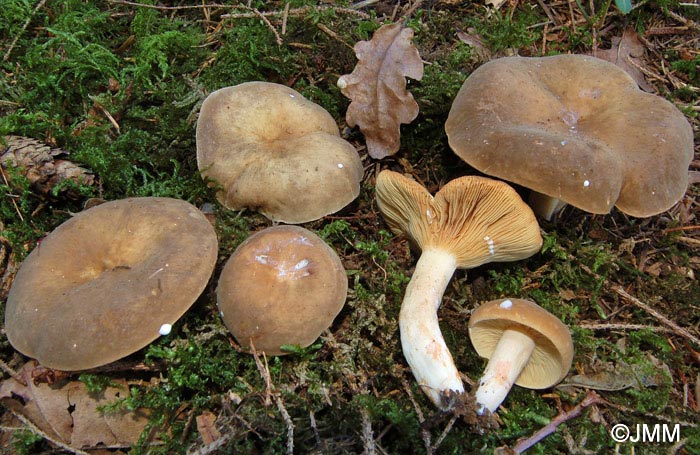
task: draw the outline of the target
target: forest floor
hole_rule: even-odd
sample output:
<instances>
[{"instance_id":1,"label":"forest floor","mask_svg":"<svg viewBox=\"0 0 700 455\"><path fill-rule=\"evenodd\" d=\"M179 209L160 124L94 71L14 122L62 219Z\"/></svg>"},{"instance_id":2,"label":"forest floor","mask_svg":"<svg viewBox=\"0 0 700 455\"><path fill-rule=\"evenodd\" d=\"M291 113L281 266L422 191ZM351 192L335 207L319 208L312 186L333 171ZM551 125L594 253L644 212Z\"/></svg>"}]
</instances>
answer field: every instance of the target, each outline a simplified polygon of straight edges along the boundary
<instances>
[{"instance_id":1,"label":"forest floor","mask_svg":"<svg viewBox=\"0 0 700 455\"><path fill-rule=\"evenodd\" d=\"M540 221L544 242L541 252L526 260L457 271L448 286L439 314L442 331L469 391L485 366L468 341L467 322L475 306L500 297L529 298L559 317L571 330L575 348L574 364L561 385L541 392L514 387L489 427L468 409L438 412L416 384L400 349L397 318L403 295L418 256L403 237L393 235L377 209L373 191L379 170L389 169L413 176L432 192L459 175L479 174L451 152L443 126L455 95L468 75L486 61L504 56L615 53L645 89L671 101L685 114L695 134L695 157L691 164L691 182L697 183L700 164L698 133L700 110L700 4L695 0L640 1L624 14L625 0L507 0L498 5L450 0L416 1L277 1L219 2L87 0L4 0L0 12L0 135L30 138L54 148L91 173L93 180L41 189L19 170L5 167L0 185L0 297L3 309L15 272L41 239L89 202L145 196L177 197L209 211L219 239L219 258L209 286L168 335L114 365L57 378L53 388L80 380L93 394L119 381L130 386L110 408L147 409L151 421L136 441L108 447L82 434L73 415L73 439L95 443L76 445L22 414L21 408L5 405L0 430L0 452L11 454L42 453L317 453L321 454L521 453L526 437L538 441L527 453L700 454L700 186L691 184L682 200L667 212L646 218L631 218L615 208L609 215L594 215L570 206L551 221ZM255 211L230 211L219 204L197 170L195 128L201 101L213 90L253 80L284 83L326 109L336 120L344 137L358 149L365 169L359 197L340 212L303 225L321 236L339 255L350 279L347 305L314 345L286 356L266 358L245 353L223 325L216 306L216 278L230 255L248 235L272 224ZM400 152L379 161L368 156L362 133L344 123L348 101L335 85L340 76L351 73L357 61L352 46L392 21L410 27L426 70L423 78L408 85L421 110L415 121L402 126ZM11 347L3 331L0 335L0 354L6 383L29 360ZM616 442L610 431L618 424L661 431L652 442ZM542 428L556 429L551 435L538 434Z\"/></svg>"}]
</instances>

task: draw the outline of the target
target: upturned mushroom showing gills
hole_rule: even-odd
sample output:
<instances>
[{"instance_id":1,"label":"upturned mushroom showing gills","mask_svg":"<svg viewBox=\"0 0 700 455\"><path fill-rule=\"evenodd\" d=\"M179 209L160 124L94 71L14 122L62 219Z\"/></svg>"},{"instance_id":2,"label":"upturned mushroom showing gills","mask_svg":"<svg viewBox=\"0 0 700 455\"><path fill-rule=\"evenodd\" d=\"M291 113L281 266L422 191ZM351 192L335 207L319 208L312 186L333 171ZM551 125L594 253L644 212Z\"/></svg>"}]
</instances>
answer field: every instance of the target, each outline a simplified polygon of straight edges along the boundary
<instances>
[{"instance_id":1,"label":"upturned mushroom showing gills","mask_svg":"<svg viewBox=\"0 0 700 455\"><path fill-rule=\"evenodd\" d=\"M251 349L251 345L258 351L263 351L268 355L281 355L289 353L283 349L284 345L309 346L329 327L344 305L347 294L347 277L339 257L324 241L311 231L297 226L280 225L262 230L252 235L239 246L228 260L220 276L217 291L217 304L224 322L244 350Z\"/></svg>"},{"instance_id":2,"label":"upturned mushroom showing gills","mask_svg":"<svg viewBox=\"0 0 700 455\"><path fill-rule=\"evenodd\" d=\"M315 220L341 209L358 197L363 168L358 153L352 145L340 137L338 127L331 115L320 106L304 98L300 93L283 85L265 82L248 82L239 85L220 89L210 94L202 104L196 129L197 161L201 175L220 187L216 197L224 206L236 210L247 208L258 211L274 221L296 224Z\"/></svg>"},{"instance_id":3,"label":"upturned mushroom showing gills","mask_svg":"<svg viewBox=\"0 0 700 455\"><path fill-rule=\"evenodd\" d=\"M469 324L469 335L473 345L480 356L490 360L479 382L475 395L479 413L494 412L505 399L513 384L532 389L543 389L555 385L565 377L572 363L574 349L569 329L556 317L533 302L521 299L500 299L483 304L472 313Z\"/></svg>"},{"instance_id":4,"label":"upturned mushroom showing gills","mask_svg":"<svg viewBox=\"0 0 700 455\"><path fill-rule=\"evenodd\" d=\"M213 227L199 210L188 202L170 198L144 197L108 202L80 212L56 228L24 260L10 290L5 311L5 329L10 343L20 352L36 359L44 366L60 370L75 371L101 366L133 353L169 331L171 326L197 299L205 287L213 271L218 251L218 241Z\"/></svg>"},{"instance_id":5,"label":"upturned mushroom showing gills","mask_svg":"<svg viewBox=\"0 0 700 455\"><path fill-rule=\"evenodd\" d=\"M559 55L546 57L506 57L493 60L476 69L466 80L453 102L445 127L450 146L457 155L479 171L532 189L531 204L535 213L547 219L568 203L590 213L607 214L615 206L624 213L637 217L646 217L666 211L684 196L688 183L688 167L693 155L693 132L688 120L673 104L658 96L641 91L634 80L621 68L604 60L582 55Z\"/></svg>"},{"instance_id":6,"label":"upturned mushroom showing gills","mask_svg":"<svg viewBox=\"0 0 700 455\"><path fill-rule=\"evenodd\" d=\"M400 337L404 355L419 385L435 405L442 409L449 408L449 394L464 392L462 381L440 330L437 315L447 285L456 268L472 268L490 262L514 261L529 257L540 249L542 242L538 224L531 210L511 187L505 183L482 177L468 176L453 180L444 185L433 198L423 187L411 179L393 171L382 171L376 181L376 197L379 209L393 232L404 235L422 251L406 290L399 316Z\"/></svg>"}]
</instances>

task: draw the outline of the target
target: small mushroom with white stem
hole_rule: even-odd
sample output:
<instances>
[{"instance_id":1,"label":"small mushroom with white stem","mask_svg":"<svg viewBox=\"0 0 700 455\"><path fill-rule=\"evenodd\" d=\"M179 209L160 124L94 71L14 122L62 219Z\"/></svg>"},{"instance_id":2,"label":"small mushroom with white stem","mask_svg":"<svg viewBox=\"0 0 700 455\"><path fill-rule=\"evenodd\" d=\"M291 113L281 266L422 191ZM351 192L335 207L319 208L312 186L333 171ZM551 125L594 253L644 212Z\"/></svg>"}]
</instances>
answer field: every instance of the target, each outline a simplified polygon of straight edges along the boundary
<instances>
[{"instance_id":1,"label":"small mushroom with white stem","mask_svg":"<svg viewBox=\"0 0 700 455\"><path fill-rule=\"evenodd\" d=\"M258 231L243 242L228 260L220 276L217 291L217 304L224 323L244 349L248 349L252 343L258 351L263 351L268 355L282 355L289 352L283 349L283 345L309 346L329 327L344 305L347 294L347 278L344 267L335 251L313 232L298 226L279 225Z\"/></svg>"},{"instance_id":2,"label":"small mushroom with white stem","mask_svg":"<svg viewBox=\"0 0 700 455\"><path fill-rule=\"evenodd\" d=\"M513 384L532 389L542 389L550 387L562 380L568 372L572 362L574 349L569 329L559 319L532 301L520 299L500 299L484 303L472 313L469 324L469 335L473 345L479 355L490 360L479 382L475 395L479 415L488 412L493 413L504 400Z\"/></svg>"},{"instance_id":3,"label":"small mushroom with white stem","mask_svg":"<svg viewBox=\"0 0 700 455\"><path fill-rule=\"evenodd\" d=\"M406 290L399 316L400 337L404 354L418 383L434 404L443 410L450 407L448 395L464 393L462 381L439 327L437 312L448 283L457 268L472 268L490 262L514 261L526 258L538 252L542 243L538 224L531 210L511 187L503 182L481 177L469 176L458 178L444 185L434 197L422 186L409 178L393 171L382 171L378 176L376 184L376 196L379 209L393 232L407 236L422 252Z\"/></svg>"}]
</instances>

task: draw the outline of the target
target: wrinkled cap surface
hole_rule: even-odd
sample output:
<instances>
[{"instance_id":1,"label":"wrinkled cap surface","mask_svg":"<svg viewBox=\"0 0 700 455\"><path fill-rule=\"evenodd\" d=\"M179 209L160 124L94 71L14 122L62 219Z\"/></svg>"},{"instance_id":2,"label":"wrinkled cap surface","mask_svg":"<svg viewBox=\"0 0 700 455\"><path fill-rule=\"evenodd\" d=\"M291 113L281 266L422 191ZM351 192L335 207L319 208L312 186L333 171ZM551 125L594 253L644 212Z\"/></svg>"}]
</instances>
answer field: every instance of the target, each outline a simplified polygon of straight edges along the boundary
<instances>
[{"instance_id":1,"label":"wrinkled cap surface","mask_svg":"<svg viewBox=\"0 0 700 455\"><path fill-rule=\"evenodd\" d=\"M514 261L529 257L539 251L542 241L538 223L531 209L508 184L488 178L473 176L460 177L447 183L433 196L422 186L413 180L395 172L386 170L379 173L376 184L376 196L379 209L394 233L405 235L421 250L432 248L448 251L454 255L459 268L471 268L490 262Z\"/></svg>"},{"instance_id":2,"label":"wrinkled cap surface","mask_svg":"<svg viewBox=\"0 0 700 455\"><path fill-rule=\"evenodd\" d=\"M514 330L524 333L534 340L535 347L529 361L524 368L515 383L523 387L534 389L547 388L561 381L569 371L573 358L573 344L569 329L559 319L530 300L514 299L500 299L488 302L478 307L472 314L469 324L469 336L476 351L481 357L490 358L505 330Z\"/></svg>"},{"instance_id":3,"label":"wrinkled cap surface","mask_svg":"<svg viewBox=\"0 0 700 455\"><path fill-rule=\"evenodd\" d=\"M216 198L226 207L236 210L247 208L259 211L272 220L290 223L302 223L318 219L343 208L358 196L363 169L359 156L354 147L340 137L337 125L329 113L294 90L282 85L264 82L248 82L232 87L223 88L212 93L206 98L201 108L196 133L198 167L202 175L221 186Z\"/></svg>"},{"instance_id":4,"label":"wrinkled cap surface","mask_svg":"<svg viewBox=\"0 0 700 455\"><path fill-rule=\"evenodd\" d=\"M217 238L212 226L197 208L185 201L167 198L146 197L119 200L105 203L79 213L56 228L24 260L10 290L5 313L5 328L10 342L17 350L50 368L71 371L93 368L117 360L142 348L160 336L159 331L163 324L172 324L193 304L205 287L213 271L217 254Z\"/></svg>"},{"instance_id":5,"label":"wrinkled cap surface","mask_svg":"<svg viewBox=\"0 0 700 455\"><path fill-rule=\"evenodd\" d=\"M494 60L481 66L468 77L454 101L445 127L451 148L467 163L484 173L514 182L592 213L608 213L614 205L631 216L645 217L667 210L684 195L688 185L687 170L693 154L693 134L687 119L675 106L661 97L643 92L625 71L613 64L590 56L574 55L560 55L548 57L507 57Z\"/></svg>"},{"instance_id":6,"label":"wrinkled cap surface","mask_svg":"<svg viewBox=\"0 0 700 455\"><path fill-rule=\"evenodd\" d=\"M344 305L347 294L347 276L338 255L320 238L312 232L300 227L283 225L265 229L252 235L239 246L228 260L220 276L217 291L217 304L225 324L244 349L250 349L252 343L257 351L263 351L269 355L282 355L288 353L280 348L284 345L296 345L306 347L313 343L323 331L329 327Z\"/></svg>"}]
</instances>

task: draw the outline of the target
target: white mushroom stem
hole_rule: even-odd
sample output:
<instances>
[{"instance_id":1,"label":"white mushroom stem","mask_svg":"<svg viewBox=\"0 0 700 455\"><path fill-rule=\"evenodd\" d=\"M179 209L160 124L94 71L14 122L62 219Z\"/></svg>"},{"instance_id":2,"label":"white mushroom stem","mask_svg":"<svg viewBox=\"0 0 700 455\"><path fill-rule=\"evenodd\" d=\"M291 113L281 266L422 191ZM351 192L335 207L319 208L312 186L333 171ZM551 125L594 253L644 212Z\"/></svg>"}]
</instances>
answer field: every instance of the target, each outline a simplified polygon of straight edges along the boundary
<instances>
[{"instance_id":1,"label":"white mushroom stem","mask_svg":"<svg viewBox=\"0 0 700 455\"><path fill-rule=\"evenodd\" d=\"M419 385L435 405L444 410L450 406L444 399L446 391L464 392L463 384L440 330L437 315L437 311L441 304L444 291L456 268L456 259L451 253L435 249L426 249L422 253L418 261L413 275L407 287L399 315L399 323L402 348L406 359Z\"/></svg>"},{"instance_id":2,"label":"white mushroom stem","mask_svg":"<svg viewBox=\"0 0 700 455\"><path fill-rule=\"evenodd\" d=\"M532 208L533 212L549 222L552 218L552 217L562 211L564 207L566 207L567 203L560 199L537 192L533 190L530 194L528 200L528 205Z\"/></svg>"},{"instance_id":3,"label":"white mushroom stem","mask_svg":"<svg viewBox=\"0 0 700 455\"><path fill-rule=\"evenodd\" d=\"M528 362L535 347L533 339L520 331L514 330L505 330L502 335L494 350L480 381L475 396L479 414L483 414L487 410L493 413L503 401L525 366Z\"/></svg>"}]
</instances>

